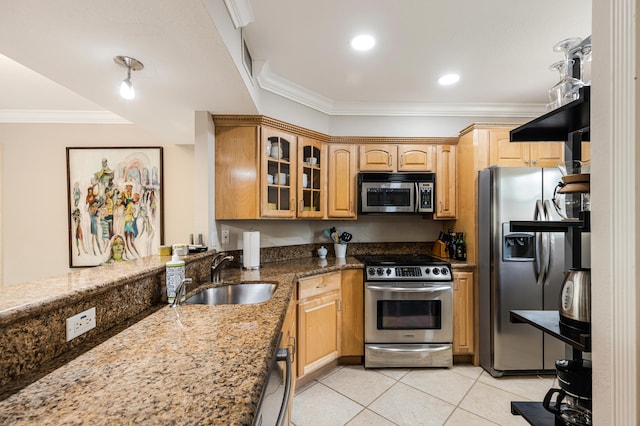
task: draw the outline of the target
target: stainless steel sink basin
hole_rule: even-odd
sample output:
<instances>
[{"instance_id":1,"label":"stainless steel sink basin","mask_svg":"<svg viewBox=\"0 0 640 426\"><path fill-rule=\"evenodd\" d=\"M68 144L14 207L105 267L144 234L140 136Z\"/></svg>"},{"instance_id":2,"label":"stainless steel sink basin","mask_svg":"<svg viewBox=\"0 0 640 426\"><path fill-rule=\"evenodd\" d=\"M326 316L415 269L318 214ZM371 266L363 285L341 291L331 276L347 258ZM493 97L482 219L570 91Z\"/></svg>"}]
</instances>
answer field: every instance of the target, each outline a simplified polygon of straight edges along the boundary
<instances>
[{"instance_id":1,"label":"stainless steel sink basin","mask_svg":"<svg viewBox=\"0 0 640 426\"><path fill-rule=\"evenodd\" d=\"M268 283L239 283L237 284L228 284L203 290L186 299L184 303L193 304L205 304L209 305L228 304L252 304L264 302L270 299L278 284Z\"/></svg>"}]
</instances>

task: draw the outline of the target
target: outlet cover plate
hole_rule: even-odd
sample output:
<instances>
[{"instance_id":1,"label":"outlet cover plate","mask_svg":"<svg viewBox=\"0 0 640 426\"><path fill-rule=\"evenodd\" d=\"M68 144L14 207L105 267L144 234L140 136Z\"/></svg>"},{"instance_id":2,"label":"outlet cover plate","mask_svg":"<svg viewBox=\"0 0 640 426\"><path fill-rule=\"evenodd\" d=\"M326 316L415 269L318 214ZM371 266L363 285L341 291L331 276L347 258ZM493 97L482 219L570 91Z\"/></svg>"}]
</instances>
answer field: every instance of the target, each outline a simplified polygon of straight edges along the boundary
<instances>
[{"instance_id":1,"label":"outlet cover plate","mask_svg":"<svg viewBox=\"0 0 640 426\"><path fill-rule=\"evenodd\" d=\"M66 319L66 340L69 341L76 337L77 337L96 327L96 309L93 307L74 316Z\"/></svg>"}]
</instances>

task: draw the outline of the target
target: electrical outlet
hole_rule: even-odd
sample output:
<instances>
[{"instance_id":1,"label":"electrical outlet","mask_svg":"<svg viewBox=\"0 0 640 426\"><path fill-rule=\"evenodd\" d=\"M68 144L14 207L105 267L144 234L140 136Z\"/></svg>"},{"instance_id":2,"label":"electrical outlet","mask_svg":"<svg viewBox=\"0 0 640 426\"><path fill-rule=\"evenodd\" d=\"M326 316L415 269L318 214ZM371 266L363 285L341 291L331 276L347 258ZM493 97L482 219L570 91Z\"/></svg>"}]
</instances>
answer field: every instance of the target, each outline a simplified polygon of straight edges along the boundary
<instances>
[{"instance_id":1,"label":"electrical outlet","mask_svg":"<svg viewBox=\"0 0 640 426\"><path fill-rule=\"evenodd\" d=\"M96 309L93 307L74 316L66 319L66 340L68 341L83 334L96 327Z\"/></svg>"},{"instance_id":2,"label":"electrical outlet","mask_svg":"<svg viewBox=\"0 0 640 426\"><path fill-rule=\"evenodd\" d=\"M221 243L222 245L226 245L230 244L230 231L228 230L222 230L222 239Z\"/></svg>"}]
</instances>

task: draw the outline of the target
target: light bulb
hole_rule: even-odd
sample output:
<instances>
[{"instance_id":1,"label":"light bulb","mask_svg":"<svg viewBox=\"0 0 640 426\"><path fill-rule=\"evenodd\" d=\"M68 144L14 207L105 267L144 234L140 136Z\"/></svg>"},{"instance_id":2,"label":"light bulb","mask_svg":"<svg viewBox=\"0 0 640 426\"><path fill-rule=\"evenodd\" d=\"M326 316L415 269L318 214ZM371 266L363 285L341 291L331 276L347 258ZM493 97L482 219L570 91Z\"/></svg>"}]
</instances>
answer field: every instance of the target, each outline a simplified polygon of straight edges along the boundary
<instances>
[{"instance_id":1,"label":"light bulb","mask_svg":"<svg viewBox=\"0 0 640 426\"><path fill-rule=\"evenodd\" d=\"M365 34L354 37L351 41L351 45L355 50L364 51L368 50L374 47L375 43L375 39L372 36Z\"/></svg>"},{"instance_id":2,"label":"light bulb","mask_svg":"<svg viewBox=\"0 0 640 426\"><path fill-rule=\"evenodd\" d=\"M446 74L439 78L438 83L441 85L451 85L457 83L461 77L457 74Z\"/></svg>"},{"instance_id":3,"label":"light bulb","mask_svg":"<svg viewBox=\"0 0 640 426\"><path fill-rule=\"evenodd\" d=\"M122 98L130 100L135 98L135 91L130 80L130 78L127 78L122 81L120 88L120 94Z\"/></svg>"}]
</instances>

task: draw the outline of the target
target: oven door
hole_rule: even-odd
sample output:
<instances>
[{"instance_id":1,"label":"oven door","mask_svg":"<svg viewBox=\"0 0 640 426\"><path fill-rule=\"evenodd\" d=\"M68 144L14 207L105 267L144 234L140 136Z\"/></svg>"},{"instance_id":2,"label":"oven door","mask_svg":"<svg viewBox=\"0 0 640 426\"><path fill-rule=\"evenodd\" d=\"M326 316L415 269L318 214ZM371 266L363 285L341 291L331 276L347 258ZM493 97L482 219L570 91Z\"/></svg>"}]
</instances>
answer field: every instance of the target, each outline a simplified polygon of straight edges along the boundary
<instances>
[{"instance_id":1,"label":"oven door","mask_svg":"<svg viewBox=\"0 0 640 426\"><path fill-rule=\"evenodd\" d=\"M413 213L416 211L415 204L416 184L413 182L362 182L360 187L361 193L361 213Z\"/></svg>"},{"instance_id":2,"label":"oven door","mask_svg":"<svg viewBox=\"0 0 640 426\"><path fill-rule=\"evenodd\" d=\"M365 343L451 343L453 338L453 288L450 282L442 283L386 283L365 282Z\"/></svg>"}]
</instances>

